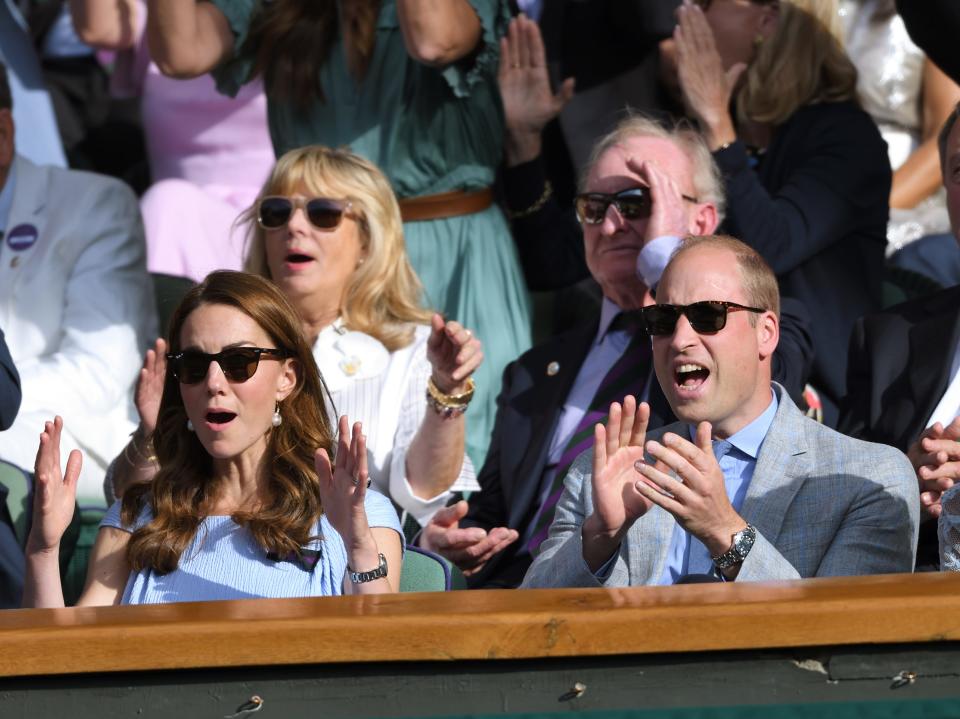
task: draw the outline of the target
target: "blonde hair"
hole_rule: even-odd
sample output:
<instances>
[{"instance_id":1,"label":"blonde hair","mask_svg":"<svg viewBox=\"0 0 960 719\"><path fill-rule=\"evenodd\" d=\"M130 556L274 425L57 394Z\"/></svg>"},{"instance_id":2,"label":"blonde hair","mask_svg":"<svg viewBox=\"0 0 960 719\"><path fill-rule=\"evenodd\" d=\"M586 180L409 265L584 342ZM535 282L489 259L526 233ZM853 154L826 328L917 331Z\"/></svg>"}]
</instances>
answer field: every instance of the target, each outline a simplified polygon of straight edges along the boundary
<instances>
[{"instance_id":1,"label":"blonde hair","mask_svg":"<svg viewBox=\"0 0 960 719\"><path fill-rule=\"evenodd\" d=\"M857 70L844 49L836 0L778 0L779 19L772 37L759 45L755 58L746 71L743 83L737 97L737 111L741 119L780 126L802 106L815 103L846 101L856 98Z\"/></svg>"},{"instance_id":2,"label":"blonde hair","mask_svg":"<svg viewBox=\"0 0 960 719\"><path fill-rule=\"evenodd\" d=\"M340 314L344 327L373 336L392 352L413 342L414 329L411 323L428 323L432 314L421 305L422 286L409 261L405 247L399 205L387 179L374 164L346 149L332 149L318 144L289 151L278 160L260 195L290 195L302 186L311 194L350 199L359 229L366 259L353 272L343 297ZM265 232L256 221L256 203L242 215L240 221L248 224L248 244L245 267L249 272L270 278L265 249Z\"/></svg>"},{"instance_id":3,"label":"blonde hair","mask_svg":"<svg viewBox=\"0 0 960 719\"><path fill-rule=\"evenodd\" d=\"M723 178L702 135L683 119L669 127L649 116L632 112L619 122L614 129L595 143L580 178L580 192L586 191L586 183L590 173L602 156L612 147L634 138L657 138L672 142L689 158L692 168L692 183L698 202L712 204L716 207L718 223L723 221L725 210L725 199Z\"/></svg>"}]
</instances>

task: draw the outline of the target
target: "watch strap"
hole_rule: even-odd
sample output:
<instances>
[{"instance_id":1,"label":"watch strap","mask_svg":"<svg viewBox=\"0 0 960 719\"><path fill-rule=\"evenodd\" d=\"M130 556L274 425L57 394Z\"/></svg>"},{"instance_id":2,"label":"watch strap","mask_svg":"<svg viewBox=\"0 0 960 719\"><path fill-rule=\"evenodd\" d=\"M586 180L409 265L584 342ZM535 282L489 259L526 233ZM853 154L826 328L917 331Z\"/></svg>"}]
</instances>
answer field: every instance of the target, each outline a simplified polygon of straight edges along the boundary
<instances>
[{"instance_id":1,"label":"watch strap","mask_svg":"<svg viewBox=\"0 0 960 719\"><path fill-rule=\"evenodd\" d=\"M360 584L370 582L387 576L388 570L386 558L382 553L379 553L379 565L375 569L363 572L355 572L347 566L350 581L355 584Z\"/></svg>"},{"instance_id":2,"label":"watch strap","mask_svg":"<svg viewBox=\"0 0 960 719\"><path fill-rule=\"evenodd\" d=\"M733 535L731 547L721 555L711 558L717 569L723 570L740 563L745 559L756 540L756 529L748 523L746 527Z\"/></svg>"}]
</instances>

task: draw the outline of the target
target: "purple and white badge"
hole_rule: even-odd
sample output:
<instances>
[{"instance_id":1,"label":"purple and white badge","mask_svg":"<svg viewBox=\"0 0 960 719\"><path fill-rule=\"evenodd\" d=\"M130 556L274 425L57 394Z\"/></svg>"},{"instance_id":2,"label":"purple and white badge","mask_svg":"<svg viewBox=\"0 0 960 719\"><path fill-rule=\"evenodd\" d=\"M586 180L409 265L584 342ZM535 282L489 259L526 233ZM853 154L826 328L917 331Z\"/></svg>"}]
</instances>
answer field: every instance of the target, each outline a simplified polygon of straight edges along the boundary
<instances>
[{"instance_id":1,"label":"purple and white badge","mask_svg":"<svg viewBox=\"0 0 960 719\"><path fill-rule=\"evenodd\" d=\"M14 251L23 251L28 249L34 245L38 238L38 231L35 226L28 224L22 224L16 226L6 234L7 245Z\"/></svg>"}]
</instances>

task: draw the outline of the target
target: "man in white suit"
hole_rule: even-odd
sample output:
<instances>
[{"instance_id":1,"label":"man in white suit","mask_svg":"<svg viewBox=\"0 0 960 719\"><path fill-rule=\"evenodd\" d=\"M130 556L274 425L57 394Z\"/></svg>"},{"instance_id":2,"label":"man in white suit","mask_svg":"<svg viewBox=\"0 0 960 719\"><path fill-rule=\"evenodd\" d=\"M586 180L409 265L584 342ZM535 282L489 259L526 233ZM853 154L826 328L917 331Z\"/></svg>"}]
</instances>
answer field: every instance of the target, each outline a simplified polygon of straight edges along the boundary
<instances>
[{"instance_id":1,"label":"man in white suit","mask_svg":"<svg viewBox=\"0 0 960 719\"><path fill-rule=\"evenodd\" d=\"M32 470L43 423L58 414L64 417L63 457L76 447L85 453L79 488L80 502L101 504L105 466L122 449L136 425L132 394L143 351L158 332L151 281L146 271L143 229L135 196L123 183L103 176L36 165L15 153L11 98L4 68L0 67L0 228L3 232L0 248L0 325L21 378L22 407L12 427L0 435L0 458Z\"/></svg>"},{"instance_id":2,"label":"man in white suit","mask_svg":"<svg viewBox=\"0 0 960 719\"><path fill-rule=\"evenodd\" d=\"M779 385L771 384L770 360L779 338L778 289L773 272L753 249L730 237L688 238L669 262L658 289L657 304L643 308L643 319L652 338L655 374L679 422L645 436L649 408L629 398L611 409L608 428L596 428L594 450L580 455L569 472L549 536L525 578L524 587L644 585L708 579L748 581L912 571L920 510L912 468L904 454L890 447L851 439L804 417Z\"/></svg>"}]
</instances>

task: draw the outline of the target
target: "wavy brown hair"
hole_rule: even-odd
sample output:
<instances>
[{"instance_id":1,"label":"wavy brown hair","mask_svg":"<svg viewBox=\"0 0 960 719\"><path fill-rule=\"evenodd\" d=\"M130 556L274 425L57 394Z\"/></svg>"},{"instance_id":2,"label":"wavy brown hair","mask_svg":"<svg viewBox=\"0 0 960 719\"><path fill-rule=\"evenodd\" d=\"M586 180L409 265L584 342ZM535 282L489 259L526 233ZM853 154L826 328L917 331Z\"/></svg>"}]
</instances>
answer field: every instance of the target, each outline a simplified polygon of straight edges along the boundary
<instances>
[{"instance_id":1,"label":"wavy brown hair","mask_svg":"<svg viewBox=\"0 0 960 719\"><path fill-rule=\"evenodd\" d=\"M332 456L334 444L321 392L319 373L310 348L303 337L297 313L279 290L268 281L246 272L216 271L188 292L171 318L167 341L170 353L181 351L180 333L188 315L203 305L223 305L236 308L257 322L279 349L284 349L295 362L297 382L290 394L279 405L282 425L270 429L263 464L270 474L264 505L232 515L233 521L246 527L264 550L284 556L297 552L311 540L313 527L322 513L318 478L314 465L314 450L322 447ZM178 379L168 370L153 441L160 469L151 483L130 486L122 500L122 522L132 525L146 502L152 509L154 519L133 533L127 546L127 558L134 572L149 568L161 574L172 572L221 492L220 483L214 477L212 459L194 433L189 431Z\"/></svg>"},{"instance_id":2,"label":"wavy brown hair","mask_svg":"<svg viewBox=\"0 0 960 719\"><path fill-rule=\"evenodd\" d=\"M365 259L352 273L341 301L340 314L345 328L367 334L377 339L391 352L407 346L413 341L415 324L427 324L432 316L421 304L422 286L408 259L399 207L388 180L372 162L346 149L332 149L318 144L289 151L279 159L259 196L292 195L302 186L315 196L349 199L355 212ZM269 278L265 247L266 233L256 221L257 207L256 203L239 218L249 227L245 266L247 271Z\"/></svg>"},{"instance_id":3,"label":"wavy brown hair","mask_svg":"<svg viewBox=\"0 0 960 719\"><path fill-rule=\"evenodd\" d=\"M303 109L316 99L325 100L319 77L321 67L327 62L339 32L342 36L349 70L357 83L363 81L373 54L381 0L351 0L339 3L343 16L338 18L338 0L274 0L261 4L243 49L255 57L253 73L262 75L269 94L280 99L293 101L295 105Z\"/></svg>"}]
</instances>

